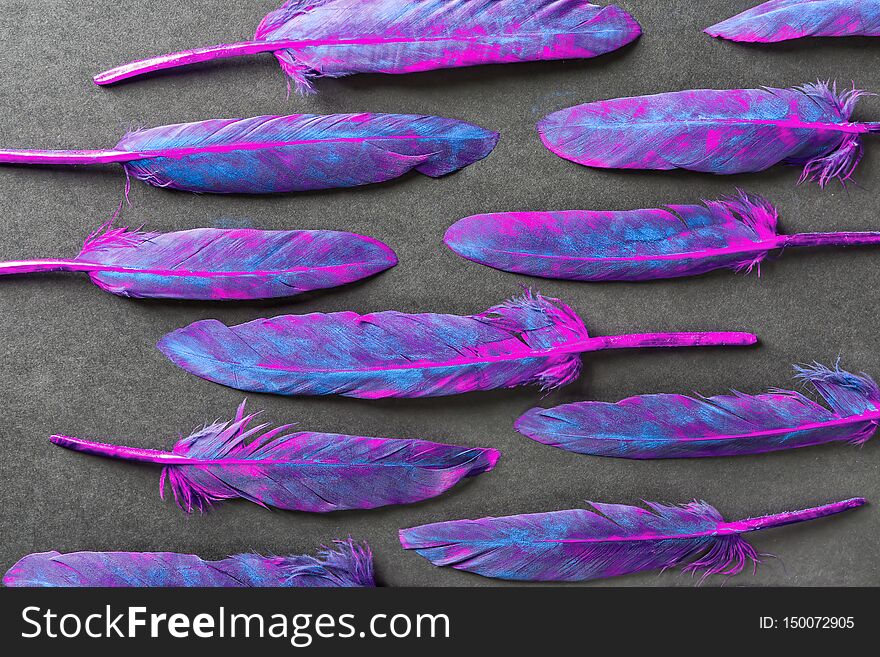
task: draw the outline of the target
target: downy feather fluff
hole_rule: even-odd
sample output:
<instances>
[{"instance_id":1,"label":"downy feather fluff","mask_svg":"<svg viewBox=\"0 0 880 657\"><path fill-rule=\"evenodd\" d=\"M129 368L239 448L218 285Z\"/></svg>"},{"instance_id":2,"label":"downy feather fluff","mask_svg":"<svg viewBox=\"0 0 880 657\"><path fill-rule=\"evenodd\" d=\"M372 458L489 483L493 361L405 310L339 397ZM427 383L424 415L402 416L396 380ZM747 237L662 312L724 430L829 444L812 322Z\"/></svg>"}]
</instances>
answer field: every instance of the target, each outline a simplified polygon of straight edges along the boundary
<instances>
[{"instance_id":1,"label":"downy feather fluff","mask_svg":"<svg viewBox=\"0 0 880 657\"><path fill-rule=\"evenodd\" d=\"M811 179L823 186L835 178L845 181L850 178L862 156L861 135L880 131L880 123L854 123L850 120L858 100L865 92L854 89L838 93L836 87L822 81L789 89L696 90L600 101L576 106L550 114L537 125L544 145L559 156L583 165L602 168L670 170L681 169L719 174L758 172L780 163L803 166L802 180Z\"/></svg>"},{"instance_id":2,"label":"downy feather fluff","mask_svg":"<svg viewBox=\"0 0 880 657\"><path fill-rule=\"evenodd\" d=\"M442 494L463 479L491 471L500 455L496 450L453 446L418 440L404 440L292 431L293 424L267 429L268 424L252 424L257 414L245 415L243 402L232 422L215 422L178 441L171 452L115 446L55 434L49 439L55 444L81 452L125 460L163 465L159 492L163 497L166 477L176 502L186 512L205 511L219 501L241 498L266 507L320 513L351 509L368 509L388 505L414 503Z\"/></svg>"},{"instance_id":3,"label":"downy feather fluff","mask_svg":"<svg viewBox=\"0 0 880 657\"><path fill-rule=\"evenodd\" d=\"M690 397L674 394L657 394L632 397L617 403L580 402L549 409L534 408L519 418L515 425L519 432L539 442L568 451L599 456L638 459L685 458L756 454L841 441L861 446L875 434L880 418L880 390L870 376L815 365L796 368L798 379L811 384L828 405L830 409L795 391L776 389L764 394L748 395L735 391L730 394L711 397Z\"/></svg>"},{"instance_id":4,"label":"downy feather fluff","mask_svg":"<svg viewBox=\"0 0 880 657\"><path fill-rule=\"evenodd\" d=\"M246 119L219 119L172 125L130 132L110 151L0 150L0 163L61 165L121 163L128 174L155 186L195 192L254 194L303 191L362 185L392 180L412 170L434 177L445 175L486 157L497 143L498 134L465 122L433 116L365 113L361 114L262 116Z\"/></svg>"},{"instance_id":5,"label":"downy feather fluff","mask_svg":"<svg viewBox=\"0 0 880 657\"><path fill-rule=\"evenodd\" d=\"M167 233L151 233L106 225L88 237L79 255L70 260L32 260L0 263L0 275L55 271L79 271L87 273L94 284L111 293L127 297L193 299L256 299L293 296L307 291L339 286L371 276L396 265L396 255L388 246L375 239L351 233L324 230L268 231L249 229L198 229Z\"/></svg>"},{"instance_id":6,"label":"downy feather fluff","mask_svg":"<svg viewBox=\"0 0 880 657\"><path fill-rule=\"evenodd\" d=\"M758 564L759 555L742 535L750 532L820 518L864 505L865 499L856 498L814 508L727 523L715 508L700 500L678 507L648 502L649 509L617 504L591 503L595 511L581 509L493 518L443 522L400 530L400 542L405 549L412 549L435 565L446 566L493 578L524 581L581 581L682 566L684 571L703 572L705 577L716 574L737 575L749 561Z\"/></svg>"},{"instance_id":7,"label":"downy feather fluff","mask_svg":"<svg viewBox=\"0 0 880 657\"><path fill-rule=\"evenodd\" d=\"M778 42L806 37L880 36L880 0L771 0L714 25L705 30L709 35L739 42Z\"/></svg>"},{"instance_id":8,"label":"downy feather fluff","mask_svg":"<svg viewBox=\"0 0 880 657\"><path fill-rule=\"evenodd\" d=\"M638 24L628 13L614 5L599 7L583 0L289 0L262 20L253 41L200 48L129 63L94 76L95 84L106 85L154 71L222 58L250 55L272 51L301 94L313 91L312 79L324 77L335 78L363 72L397 74L470 65L540 60L589 58L618 49L636 39L641 32Z\"/></svg>"},{"instance_id":9,"label":"downy feather fluff","mask_svg":"<svg viewBox=\"0 0 880 657\"><path fill-rule=\"evenodd\" d=\"M4 576L3 585L10 587L374 587L372 555L368 546L348 540L335 542L335 548L322 548L315 557L306 555L264 556L253 554L240 554L216 561L206 561L195 555L164 552L78 552L63 554L56 551L31 554L20 559Z\"/></svg>"},{"instance_id":10,"label":"downy feather fluff","mask_svg":"<svg viewBox=\"0 0 880 657\"><path fill-rule=\"evenodd\" d=\"M777 232L777 211L768 200L739 191L738 195L698 205L672 205L661 208L626 211L574 211L493 213L466 217L449 228L444 239L447 246L466 259L502 270L539 277L586 281L638 281L696 275L722 268L752 271L772 250L800 246L832 246L880 244L880 233L812 233L780 236Z\"/></svg>"},{"instance_id":11,"label":"downy feather fluff","mask_svg":"<svg viewBox=\"0 0 880 657\"><path fill-rule=\"evenodd\" d=\"M282 316L229 327L216 320L202 320L164 336L157 346L176 365L202 378L243 390L290 395L339 395L366 398L439 396L533 384L549 390L577 379L581 366L580 353L604 349L755 344L756 336L746 333L658 333L591 338L579 316L561 301L528 293L473 316L430 314L407 314L391 311L362 315L351 312Z\"/></svg>"}]
</instances>

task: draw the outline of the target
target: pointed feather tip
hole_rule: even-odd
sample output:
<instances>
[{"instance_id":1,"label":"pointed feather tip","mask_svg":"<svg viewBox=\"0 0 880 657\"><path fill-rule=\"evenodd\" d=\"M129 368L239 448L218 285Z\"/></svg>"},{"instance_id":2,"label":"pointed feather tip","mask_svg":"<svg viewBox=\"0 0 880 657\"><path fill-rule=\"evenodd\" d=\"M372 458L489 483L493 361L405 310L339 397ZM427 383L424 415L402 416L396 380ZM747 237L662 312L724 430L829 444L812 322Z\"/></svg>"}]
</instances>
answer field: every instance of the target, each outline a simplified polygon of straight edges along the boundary
<instances>
[{"instance_id":1,"label":"pointed feather tip","mask_svg":"<svg viewBox=\"0 0 880 657\"><path fill-rule=\"evenodd\" d=\"M768 42L769 40L761 37L753 32L742 32L737 29L734 19L738 17L734 17L715 24L704 29L703 32L714 38L722 39L735 42L748 43L759 43Z\"/></svg>"},{"instance_id":2,"label":"pointed feather tip","mask_svg":"<svg viewBox=\"0 0 880 657\"><path fill-rule=\"evenodd\" d=\"M480 457L466 476L472 477L492 471L496 467L497 463L501 456L501 452L493 448L476 448L480 455Z\"/></svg>"},{"instance_id":3,"label":"pointed feather tip","mask_svg":"<svg viewBox=\"0 0 880 657\"><path fill-rule=\"evenodd\" d=\"M382 257L382 264L386 265L385 269L393 268L399 264L399 259L395 251L386 243L378 239L368 236L351 233L364 241L371 244L376 247L379 253Z\"/></svg>"},{"instance_id":4,"label":"pointed feather tip","mask_svg":"<svg viewBox=\"0 0 880 657\"><path fill-rule=\"evenodd\" d=\"M541 407L535 407L528 410L515 420L514 425L514 429L519 433L535 441L552 446L557 446L555 442L547 440L547 436L543 432L538 429L541 415L544 411L548 410Z\"/></svg>"}]
</instances>

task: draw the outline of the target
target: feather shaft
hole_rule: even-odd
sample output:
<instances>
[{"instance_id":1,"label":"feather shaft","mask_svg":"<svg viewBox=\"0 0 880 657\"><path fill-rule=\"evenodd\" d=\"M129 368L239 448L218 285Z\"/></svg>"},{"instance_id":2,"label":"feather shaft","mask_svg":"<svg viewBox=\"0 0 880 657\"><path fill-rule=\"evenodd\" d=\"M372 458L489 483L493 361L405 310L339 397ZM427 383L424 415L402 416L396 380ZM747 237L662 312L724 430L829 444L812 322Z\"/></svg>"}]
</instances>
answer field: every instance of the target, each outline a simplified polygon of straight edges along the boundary
<instances>
[{"instance_id":1,"label":"feather shaft","mask_svg":"<svg viewBox=\"0 0 880 657\"><path fill-rule=\"evenodd\" d=\"M171 463L177 465L189 463L199 463L198 459L191 459L184 456L158 450L128 447L87 440L63 435L55 434L49 438L52 443L71 450L92 455L138 462L160 464Z\"/></svg>"},{"instance_id":2,"label":"feather shaft","mask_svg":"<svg viewBox=\"0 0 880 657\"><path fill-rule=\"evenodd\" d=\"M17 149L0 149L0 164L64 165L88 165L112 163L125 163L141 159L148 156L142 154L118 150L61 150Z\"/></svg>"},{"instance_id":3,"label":"feather shaft","mask_svg":"<svg viewBox=\"0 0 880 657\"><path fill-rule=\"evenodd\" d=\"M249 275L267 276L288 273L298 273L331 269L357 268L373 264L368 262L353 262L321 266L292 266L281 269L270 270L262 269L234 271L214 271L162 268L135 268L65 260L35 260L0 262L0 276L7 275L59 271L84 272L139 273L160 276L198 276L206 278L219 277L237 277Z\"/></svg>"},{"instance_id":4,"label":"feather shaft","mask_svg":"<svg viewBox=\"0 0 880 657\"><path fill-rule=\"evenodd\" d=\"M530 349L507 354L456 357L440 361L422 360L411 360L402 364L389 364L376 367L373 371L398 371L447 368L466 365L501 363L534 358L544 358L563 355L573 355L608 350L651 348L704 347L715 346L749 346L757 343L757 336L751 333L737 332L680 332L678 333L658 333L628 334L590 338L586 340L544 349ZM269 363L252 366L242 364L238 367L294 372L330 372L349 373L362 372L362 369L347 370L334 368L306 368Z\"/></svg>"},{"instance_id":5,"label":"feather shaft","mask_svg":"<svg viewBox=\"0 0 880 657\"><path fill-rule=\"evenodd\" d=\"M100 73L92 78L95 84L101 86L114 84L130 78L162 70L215 60L254 55L297 46L297 41L246 41L230 44L220 44L156 56L125 64Z\"/></svg>"},{"instance_id":6,"label":"feather shaft","mask_svg":"<svg viewBox=\"0 0 880 657\"><path fill-rule=\"evenodd\" d=\"M272 141L237 142L191 147L182 147L141 151L98 151L78 150L74 151L54 150L20 150L10 149L0 150L0 163L13 164L92 164L133 162L139 160L147 160L160 157L176 160L190 156L210 153L219 154L241 151L250 151L320 144L360 144L387 141L404 141L425 139L420 135L396 135L392 134L362 137L349 137Z\"/></svg>"},{"instance_id":7,"label":"feather shaft","mask_svg":"<svg viewBox=\"0 0 880 657\"><path fill-rule=\"evenodd\" d=\"M101 266L88 264L67 260L35 259L37 260L11 261L0 263L0 276L60 271L94 271Z\"/></svg>"},{"instance_id":8,"label":"feather shaft","mask_svg":"<svg viewBox=\"0 0 880 657\"><path fill-rule=\"evenodd\" d=\"M774 514L732 522L721 523L718 528L719 534L737 534L782 526L831 516L863 506L868 502L863 498L851 498L846 500L802 510Z\"/></svg>"},{"instance_id":9,"label":"feather shaft","mask_svg":"<svg viewBox=\"0 0 880 657\"><path fill-rule=\"evenodd\" d=\"M880 232L835 232L833 233L806 233L783 236L779 238L779 247L785 247L860 246L880 244Z\"/></svg>"}]
</instances>

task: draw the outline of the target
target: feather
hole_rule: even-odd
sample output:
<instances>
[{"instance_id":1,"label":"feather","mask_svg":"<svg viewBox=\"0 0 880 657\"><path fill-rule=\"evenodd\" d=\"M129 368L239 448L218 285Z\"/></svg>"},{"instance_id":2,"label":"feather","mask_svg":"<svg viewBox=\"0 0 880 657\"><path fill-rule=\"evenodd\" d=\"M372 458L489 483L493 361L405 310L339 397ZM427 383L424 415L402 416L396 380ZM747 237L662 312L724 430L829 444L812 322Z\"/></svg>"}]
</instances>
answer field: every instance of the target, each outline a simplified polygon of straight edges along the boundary
<instances>
[{"instance_id":1,"label":"feather","mask_svg":"<svg viewBox=\"0 0 880 657\"><path fill-rule=\"evenodd\" d=\"M239 498L267 507L310 512L327 512L352 509L369 509L389 505L414 503L442 494L464 479L492 470L500 455L496 450L453 446L418 440L403 440L291 431L292 424L266 430L267 424L251 425L257 414L245 415L243 402L232 422L215 422L178 441L171 452L115 446L59 435L49 438L53 443L76 451L137 462L163 464L160 493L163 497L166 477L179 507L187 512L208 510L215 502Z\"/></svg>"},{"instance_id":2,"label":"feather","mask_svg":"<svg viewBox=\"0 0 880 657\"><path fill-rule=\"evenodd\" d=\"M850 178L862 155L861 135L880 131L880 123L852 123L850 119L858 100L865 92L854 89L838 93L837 87L821 82L789 89L696 90L602 101L580 105L550 114L537 125L544 145L560 157L587 166L605 168L670 170L677 169L724 174L758 172L780 163L805 166L800 180L812 179L823 186L835 178L845 181Z\"/></svg>"},{"instance_id":3,"label":"feather","mask_svg":"<svg viewBox=\"0 0 880 657\"><path fill-rule=\"evenodd\" d=\"M861 446L875 434L880 418L880 389L870 377L814 364L809 367L795 367L800 380L810 383L829 405L829 409L795 391L775 389L765 394L747 395L735 391L728 395L695 398L674 394L657 394L632 397L615 404L599 402L573 403L549 409L534 408L519 418L515 425L519 432L541 443L573 452L600 456L637 459L684 458L755 454L843 441Z\"/></svg>"},{"instance_id":4,"label":"feather","mask_svg":"<svg viewBox=\"0 0 880 657\"><path fill-rule=\"evenodd\" d=\"M700 500L679 507L647 502L650 510L626 505L591 503L595 511L582 509L473 520L443 522L400 530L400 541L404 549L412 549L435 565L447 566L492 578L526 581L582 581L679 566L685 571L703 572L705 577L716 574L735 575L742 571L748 560L758 564L759 555L743 537L745 533L824 517L867 504L861 497L810 509L731 522L726 522L715 508Z\"/></svg>"},{"instance_id":5,"label":"feather","mask_svg":"<svg viewBox=\"0 0 880 657\"><path fill-rule=\"evenodd\" d=\"M262 20L253 41L199 48L126 64L95 76L94 83L105 85L159 70L218 59L272 52L301 93L313 92L311 79L323 77L337 78L357 73L402 73L485 64L594 57L623 47L640 36L640 26L628 13L614 5L599 7L583 0L363 0L289 0Z\"/></svg>"},{"instance_id":6,"label":"feather","mask_svg":"<svg viewBox=\"0 0 880 657\"><path fill-rule=\"evenodd\" d=\"M164 552L78 552L63 554L56 551L31 554L20 559L4 576L3 585L10 587L374 587L372 555L367 544L360 545L350 540L335 542L335 548L323 547L316 557L304 555L264 556L253 554L239 554L217 561L204 560L195 555Z\"/></svg>"},{"instance_id":7,"label":"feather","mask_svg":"<svg viewBox=\"0 0 880 657\"><path fill-rule=\"evenodd\" d=\"M290 395L339 395L367 398L439 396L533 384L550 389L569 383L580 375L581 353L606 349L754 344L758 338L749 333L658 333L590 338L581 318L563 302L528 293L473 316L430 314L407 314L391 311L362 315L351 312L282 316L229 327L216 320L204 320L167 334L157 346L176 365L202 378L243 390Z\"/></svg>"},{"instance_id":8,"label":"feather","mask_svg":"<svg viewBox=\"0 0 880 657\"><path fill-rule=\"evenodd\" d=\"M92 282L104 290L121 296L141 298L214 299L256 299L293 296L307 291L344 285L376 274L398 264L396 256L388 246L375 239L351 233L331 231L266 231L250 229L199 229L167 233L149 233L106 225L88 237L79 255L70 260L35 260L0 263L0 275L56 271L86 271Z\"/></svg>"},{"instance_id":9,"label":"feather","mask_svg":"<svg viewBox=\"0 0 880 657\"><path fill-rule=\"evenodd\" d=\"M121 163L128 174L155 186L198 192L254 194L303 191L363 185L391 180L413 170L434 177L445 175L486 157L497 143L498 134L464 122L433 116L386 114L354 114L314 115L303 114L287 116L262 116L246 119L221 119L170 125L128 133L111 151L0 150L0 163L57 165Z\"/></svg>"},{"instance_id":10,"label":"feather","mask_svg":"<svg viewBox=\"0 0 880 657\"><path fill-rule=\"evenodd\" d=\"M776 42L809 37L880 36L880 0L771 0L714 25L705 30L709 35L739 42Z\"/></svg>"},{"instance_id":11,"label":"feather","mask_svg":"<svg viewBox=\"0 0 880 657\"><path fill-rule=\"evenodd\" d=\"M777 234L777 210L765 199L740 192L735 196L713 201L704 201L704 205L671 205L663 208L613 212L577 211L492 213L464 218L448 229L444 241L451 249L466 259L501 270L540 277L585 281L638 281L696 275L722 268L752 271L772 250L801 246L833 246L880 244L880 233L813 233L794 235Z\"/></svg>"}]
</instances>

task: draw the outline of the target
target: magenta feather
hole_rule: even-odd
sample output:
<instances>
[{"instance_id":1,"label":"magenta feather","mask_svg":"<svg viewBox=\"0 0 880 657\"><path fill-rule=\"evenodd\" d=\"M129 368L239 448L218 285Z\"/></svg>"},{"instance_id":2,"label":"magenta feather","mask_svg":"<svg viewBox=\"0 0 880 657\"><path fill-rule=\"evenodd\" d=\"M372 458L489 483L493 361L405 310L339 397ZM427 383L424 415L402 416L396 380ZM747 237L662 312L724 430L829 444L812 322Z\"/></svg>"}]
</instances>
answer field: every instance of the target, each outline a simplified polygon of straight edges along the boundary
<instances>
[{"instance_id":1,"label":"magenta feather","mask_svg":"<svg viewBox=\"0 0 880 657\"><path fill-rule=\"evenodd\" d=\"M251 425L257 414L245 415L243 402L232 421L211 424L178 441L171 452L116 446L53 434L50 440L55 444L81 452L126 460L164 465L159 489L163 497L166 477L178 504L185 512L205 511L216 502L239 498L267 507L310 512L326 512L414 503L442 494L464 479L492 470L501 454L493 449L469 448L417 440L402 440L292 431L292 424L267 430L268 424Z\"/></svg>"},{"instance_id":2,"label":"magenta feather","mask_svg":"<svg viewBox=\"0 0 880 657\"><path fill-rule=\"evenodd\" d=\"M403 548L414 550L436 566L447 566L493 578L524 581L583 581L680 566L686 571L703 572L705 577L713 574L736 575L749 560L757 564L759 555L742 535L750 532L825 517L867 504L861 497L814 508L727 523L715 508L704 502L694 502L680 507L648 502L650 510L626 505L591 503L595 511L581 509L493 518L443 522L400 530L400 540Z\"/></svg>"},{"instance_id":3,"label":"magenta feather","mask_svg":"<svg viewBox=\"0 0 880 657\"><path fill-rule=\"evenodd\" d=\"M357 186L391 180L413 170L434 177L445 175L486 157L497 143L498 134L464 122L429 115L361 114L262 116L246 119L221 119L170 125L128 133L111 151L0 150L0 163L65 165L121 163L128 174L155 186L195 192L261 194Z\"/></svg>"},{"instance_id":4,"label":"magenta feather","mask_svg":"<svg viewBox=\"0 0 880 657\"><path fill-rule=\"evenodd\" d=\"M735 196L713 201L704 201L704 205L671 205L663 208L613 212L579 211L493 213L466 217L449 228L444 239L446 245L463 257L494 268L533 276L584 281L639 281L696 275L722 268L751 271L773 250L793 247L838 246L880 243L880 233L814 233L783 235L777 234L777 210L763 198L740 192Z\"/></svg>"},{"instance_id":5,"label":"magenta feather","mask_svg":"<svg viewBox=\"0 0 880 657\"><path fill-rule=\"evenodd\" d=\"M398 74L453 67L538 60L591 58L620 48L639 37L640 26L628 13L614 5L599 7L583 0L289 0L261 21L253 41L199 48L129 63L97 75L94 80L97 85L111 84L150 72L222 58L272 52L301 93L312 92L312 78L335 78L363 72Z\"/></svg>"},{"instance_id":6,"label":"magenta feather","mask_svg":"<svg viewBox=\"0 0 880 657\"><path fill-rule=\"evenodd\" d=\"M4 576L3 584L8 587L347 587L375 587L372 556L367 544L358 545L349 539L335 542L335 548L324 547L315 557L305 555L265 556L254 554L240 554L216 561L206 561L195 555L164 552L78 552L63 554L55 551L31 554L20 559Z\"/></svg>"},{"instance_id":7,"label":"magenta feather","mask_svg":"<svg viewBox=\"0 0 880 657\"><path fill-rule=\"evenodd\" d=\"M750 42L769 43L811 37L880 36L880 0L770 0L710 27L704 31L712 36L739 42Z\"/></svg>"},{"instance_id":8,"label":"magenta feather","mask_svg":"<svg viewBox=\"0 0 880 657\"><path fill-rule=\"evenodd\" d=\"M870 377L814 364L809 367L796 367L799 379L809 383L829 405L829 409L794 391L776 389L761 395L732 394L710 397L690 397L674 394L657 394L632 397L616 403L580 402L549 409L533 408L516 421L516 429L533 440L568 451L599 456L637 459L687 458L756 454L836 442L862 445L875 434L880 418L880 390Z\"/></svg>"},{"instance_id":9,"label":"magenta feather","mask_svg":"<svg viewBox=\"0 0 880 657\"><path fill-rule=\"evenodd\" d=\"M880 123L855 123L850 120L862 91L854 89L838 93L835 85L820 83L789 89L696 90L600 101L576 106L550 114L537 125L544 146L561 157L586 166L605 168L669 170L682 169L719 174L758 172L780 163L804 166L802 179L813 179L823 186L833 179L848 180L862 157L861 136L880 131Z\"/></svg>"},{"instance_id":10,"label":"magenta feather","mask_svg":"<svg viewBox=\"0 0 880 657\"><path fill-rule=\"evenodd\" d=\"M256 299L293 296L308 291L344 285L376 274L398 264L396 256L388 246L375 239L351 233L332 231L266 231L250 229L198 229L167 233L147 233L106 225L88 237L79 255L69 260L32 260L0 263L0 275L55 271L86 272L94 284L111 293L127 297L193 299Z\"/></svg>"},{"instance_id":11,"label":"magenta feather","mask_svg":"<svg viewBox=\"0 0 880 657\"><path fill-rule=\"evenodd\" d=\"M581 366L581 353L606 349L754 344L758 338L749 333L657 333L601 337L590 337L580 317L570 307L557 300L529 293L473 316L430 314L406 314L393 311L362 315L351 312L282 316L229 327L216 320L203 320L164 336L157 346L176 365L200 377L238 389L288 395L339 395L366 398L439 396L533 384L549 390L577 379Z\"/></svg>"}]
</instances>

